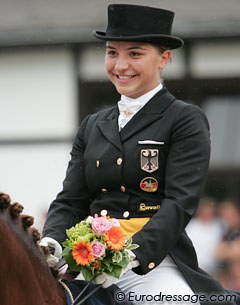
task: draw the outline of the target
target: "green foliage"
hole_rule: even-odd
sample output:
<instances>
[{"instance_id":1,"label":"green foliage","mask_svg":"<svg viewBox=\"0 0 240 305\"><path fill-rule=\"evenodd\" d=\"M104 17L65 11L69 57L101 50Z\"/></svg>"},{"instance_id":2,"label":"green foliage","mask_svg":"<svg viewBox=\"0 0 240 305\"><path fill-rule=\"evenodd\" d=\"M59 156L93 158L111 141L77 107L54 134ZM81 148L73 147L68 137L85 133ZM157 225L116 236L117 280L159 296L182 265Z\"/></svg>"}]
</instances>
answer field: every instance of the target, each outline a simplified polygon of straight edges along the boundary
<instances>
[{"instance_id":1,"label":"green foliage","mask_svg":"<svg viewBox=\"0 0 240 305\"><path fill-rule=\"evenodd\" d=\"M68 246L71 247L79 241L88 242L90 242L95 236L96 235L92 232L90 223L85 221L80 222L82 223L78 223L73 227L65 231L68 237L68 238L63 244L64 246Z\"/></svg>"}]
</instances>

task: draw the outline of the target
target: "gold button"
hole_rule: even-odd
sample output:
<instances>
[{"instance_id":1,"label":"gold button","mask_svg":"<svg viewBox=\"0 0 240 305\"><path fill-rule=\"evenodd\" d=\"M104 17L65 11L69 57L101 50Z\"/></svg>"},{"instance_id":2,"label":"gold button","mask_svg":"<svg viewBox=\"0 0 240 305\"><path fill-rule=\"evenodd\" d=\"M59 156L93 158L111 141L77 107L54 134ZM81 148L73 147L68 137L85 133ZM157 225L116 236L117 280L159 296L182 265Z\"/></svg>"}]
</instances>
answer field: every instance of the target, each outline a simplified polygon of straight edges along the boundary
<instances>
[{"instance_id":1,"label":"gold button","mask_svg":"<svg viewBox=\"0 0 240 305\"><path fill-rule=\"evenodd\" d=\"M127 189L123 186L120 187L120 188L122 192L125 192L126 190Z\"/></svg>"},{"instance_id":2,"label":"gold button","mask_svg":"<svg viewBox=\"0 0 240 305\"><path fill-rule=\"evenodd\" d=\"M100 190L104 193L107 193L107 189L103 188Z\"/></svg>"},{"instance_id":3,"label":"gold button","mask_svg":"<svg viewBox=\"0 0 240 305\"><path fill-rule=\"evenodd\" d=\"M117 161L117 165L121 165L123 161L123 159L122 158L118 158Z\"/></svg>"},{"instance_id":4,"label":"gold button","mask_svg":"<svg viewBox=\"0 0 240 305\"><path fill-rule=\"evenodd\" d=\"M149 270L150 269L153 269L155 267L155 263L154 262L150 262L148 265Z\"/></svg>"},{"instance_id":5,"label":"gold button","mask_svg":"<svg viewBox=\"0 0 240 305\"><path fill-rule=\"evenodd\" d=\"M102 216L107 216L107 212L108 214L107 210L103 209L103 211L102 209L100 213L101 215Z\"/></svg>"},{"instance_id":6,"label":"gold button","mask_svg":"<svg viewBox=\"0 0 240 305\"><path fill-rule=\"evenodd\" d=\"M100 161L98 159L96 162L96 167L99 168L100 166Z\"/></svg>"},{"instance_id":7,"label":"gold button","mask_svg":"<svg viewBox=\"0 0 240 305\"><path fill-rule=\"evenodd\" d=\"M128 212L130 211L126 211L123 213L123 217L126 218L128 217L130 213Z\"/></svg>"}]
</instances>

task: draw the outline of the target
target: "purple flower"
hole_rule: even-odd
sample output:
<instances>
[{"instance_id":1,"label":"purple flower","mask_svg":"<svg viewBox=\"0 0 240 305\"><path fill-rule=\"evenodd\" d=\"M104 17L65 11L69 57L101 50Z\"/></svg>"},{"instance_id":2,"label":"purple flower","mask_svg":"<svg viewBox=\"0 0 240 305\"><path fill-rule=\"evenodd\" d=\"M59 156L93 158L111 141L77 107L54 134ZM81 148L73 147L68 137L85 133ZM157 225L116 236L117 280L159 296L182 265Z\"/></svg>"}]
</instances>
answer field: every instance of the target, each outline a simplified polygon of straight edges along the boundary
<instances>
[{"instance_id":1,"label":"purple flower","mask_svg":"<svg viewBox=\"0 0 240 305\"><path fill-rule=\"evenodd\" d=\"M92 229L96 234L101 235L105 234L112 226L112 223L104 217L94 217L92 221Z\"/></svg>"},{"instance_id":2,"label":"purple flower","mask_svg":"<svg viewBox=\"0 0 240 305\"><path fill-rule=\"evenodd\" d=\"M105 248L106 248L102 243L98 242L92 242L91 245L94 257L97 258L101 256L105 253Z\"/></svg>"},{"instance_id":3,"label":"purple flower","mask_svg":"<svg viewBox=\"0 0 240 305\"><path fill-rule=\"evenodd\" d=\"M120 223L117 219L113 218L112 221L112 225L118 227L120 227Z\"/></svg>"}]
</instances>

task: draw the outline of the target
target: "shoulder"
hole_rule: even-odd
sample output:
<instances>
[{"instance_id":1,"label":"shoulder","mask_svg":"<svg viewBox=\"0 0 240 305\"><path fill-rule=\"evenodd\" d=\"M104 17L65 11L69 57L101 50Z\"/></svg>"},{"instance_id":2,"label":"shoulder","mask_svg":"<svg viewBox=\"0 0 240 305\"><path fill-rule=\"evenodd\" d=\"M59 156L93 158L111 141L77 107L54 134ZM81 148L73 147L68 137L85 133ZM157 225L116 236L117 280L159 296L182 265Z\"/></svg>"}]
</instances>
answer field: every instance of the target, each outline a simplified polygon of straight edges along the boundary
<instances>
[{"instance_id":1,"label":"shoulder","mask_svg":"<svg viewBox=\"0 0 240 305\"><path fill-rule=\"evenodd\" d=\"M92 114L88 114L81 122L79 130L84 129L89 126L93 126L94 124L95 123L99 121L104 120L108 118L115 113L117 113L117 108L115 105L114 107L108 108Z\"/></svg>"},{"instance_id":2,"label":"shoulder","mask_svg":"<svg viewBox=\"0 0 240 305\"><path fill-rule=\"evenodd\" d=\"M115 106L105 109L102 110L98 112L88 115L88 121L94 123L92 122L96 122L98 121L107 119L117 111L117 106Z\"/></svg>"},{"instance_id":3,"label":"shoulder","mask_svg":"<svg viewBox=\"0 0 240 305\"><path fill-rule=\"evenodd\" d=\"M87 115L82 121L78 130L78 135L80 134L82 137L83 133L85 138L89 136L90 133L99 121L103 121L113 117L114 116L118 114L117 106L113 106L115 107L108 108L92 114Z\"/></svg>"},{"instance_id":4,"label":"shoulder","mask_svg":"<svg viewBox=\"0 0 240 305\"><path fill-rule=\"evenodd\" d=\"M95 130L95 125L96 127L97 122L108 119L117 113L117 106L109 108L100 111L96 113L87 115L82 121L78 129L74 139L73 146L73 151L82 150L83 150L92 131Z\"/></svg>"},{"instance_id":5,"label":"shoulder","mask_svg":"<svg viewBox=\"0 0 240 305\"><path fill-rule=\"evenodd\" d=\"M179 100L176 99L172 104L170 108L172 108L170 110L175 113L175 122L183 121L188 122L192 121L193 125L200 124L204 124L209 129L209 125L207 117L203 110L198 106L185 101Z\"/></svg>"},{"instance_id":6,"label":"shoulder","mask_svg":"<svg viewBox=\"0 0 240 305\"><path fill-rule=\"evenodd\" d=\"M204 112L200 107L189 102L186 102L182 100L175 99L175 100L172 105L172 107L177 113L182 115L186 114L188 115L192 113L194 114L198 114L206 117L206 116Z\"/></svg>"},{"instance_id":7,"label":"shoulder","mask_svg":"<svg viewBox=\"0 0 240 305\"><path fill-rule=\"evenodd\" d=\"M168 110L172 117L172 121L171 132L173 142L178 141L184 139L192 139L193 141L197 140L205 141L210 143L210 132L209 123L205 113L199 106L180 100L175 99L171 105Z\"/></svg>"},{"instance_id":8,"label":"shoulder","mask_svg":"<svg viewBox=\"0 0 240 305\"><path fill-rule=\"evenodd\" d=\"M195 105L190 102L188 102L178 99L165 87L162 91L163 92L158 95L158 98L160 98L164 100L167 107L165 107L164 112L166 111L166 112L171 119L172 122L177 121L185 117L191 118L198 117L201 119L205 120L207 123L207 119L206 116L204 112L199 106Z\"/></svg>"}]
</instances>

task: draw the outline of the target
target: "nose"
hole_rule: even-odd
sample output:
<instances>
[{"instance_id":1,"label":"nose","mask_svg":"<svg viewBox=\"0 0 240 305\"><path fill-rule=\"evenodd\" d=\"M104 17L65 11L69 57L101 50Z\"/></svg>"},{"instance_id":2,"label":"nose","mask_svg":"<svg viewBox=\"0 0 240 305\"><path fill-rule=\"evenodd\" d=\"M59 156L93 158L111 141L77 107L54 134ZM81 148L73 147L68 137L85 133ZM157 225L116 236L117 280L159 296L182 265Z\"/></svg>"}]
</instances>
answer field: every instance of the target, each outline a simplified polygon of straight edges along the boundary
<instances>
[{"instance_id":1,"label":"nose","mask_svg":"<svg viewBox=\"0 0 240 305\"><path fill-rule=\"evenodd\" d=\"M115 64L115 69L119 71L126 70L128 68L129 64L125 56L118 56L118 57Z\"/></svg>"}]
</instances>

